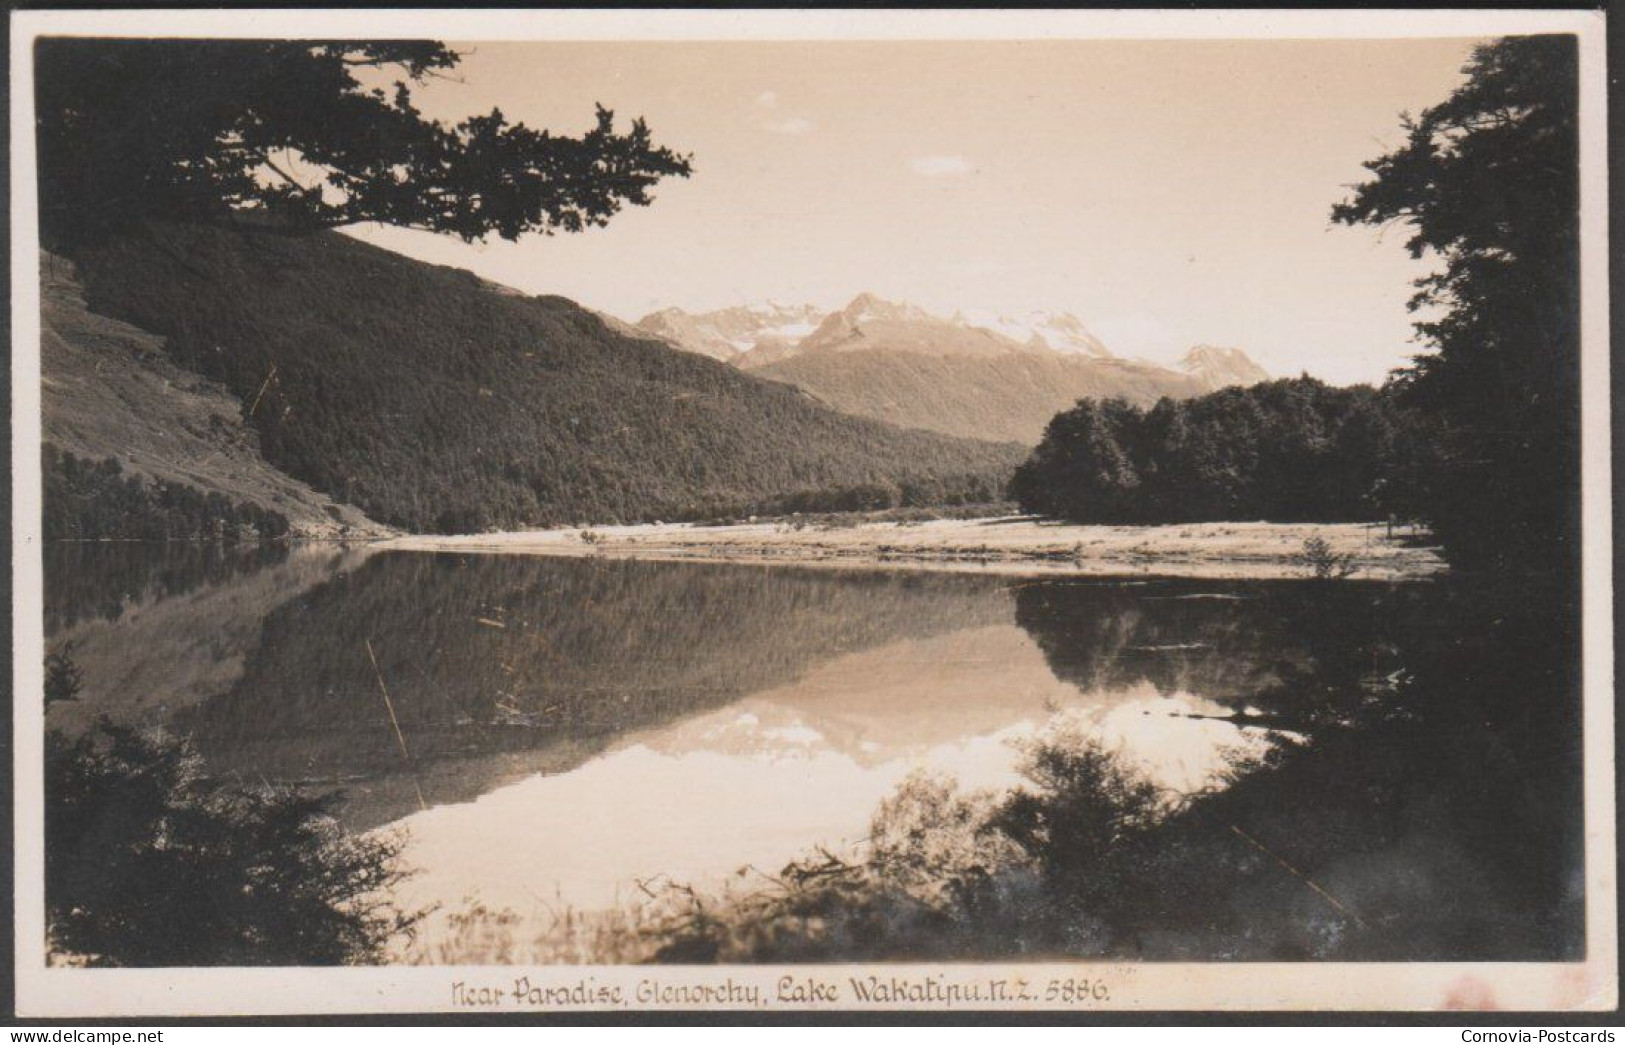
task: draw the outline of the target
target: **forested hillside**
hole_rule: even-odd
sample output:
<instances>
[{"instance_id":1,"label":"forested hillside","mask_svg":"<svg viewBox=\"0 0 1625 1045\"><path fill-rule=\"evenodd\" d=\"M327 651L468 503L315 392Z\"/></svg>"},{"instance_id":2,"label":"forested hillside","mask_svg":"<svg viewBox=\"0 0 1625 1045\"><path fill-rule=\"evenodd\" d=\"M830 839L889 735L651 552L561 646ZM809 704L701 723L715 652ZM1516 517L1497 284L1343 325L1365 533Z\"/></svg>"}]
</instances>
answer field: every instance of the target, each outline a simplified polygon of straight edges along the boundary
<instances>
[{"instance_id":1,"label":"forested hillside","mask_svg":"<svg viewBox=\"0 0 1625 1045\"><path fill-rule=\"evenodd\" d=\"M375 536L389 531L348 505L336 503L265 461L253 428L243 422L244 405L222 385L176 364L165 352L164 338L89 311L72 265L54 254L41 258L41 418L43 443L44 533L47 539L310 537Z\"/></svg>"},{"instance_id":2,"label":"forested hillside","mask_svg":"<svg viewBox=\"0 0 1625 1045\"><path fill-rule=\"evenodd\" d=\"M458 531L580 522L618 522L769 510L793 497L805 507L827 493L834 504L859 487L896 487L907 504L992 499L1022 455L1018 447L911 432L839 414L796 390L614 330L570 301L503 294L466 272L424 264L330 233L292 235L245 225L145 224L73 249L91 309L163 336L171 359L221 383L240 399L266 460L313 487L384 522L416 530Z\"/></svg>"}]
</instances>

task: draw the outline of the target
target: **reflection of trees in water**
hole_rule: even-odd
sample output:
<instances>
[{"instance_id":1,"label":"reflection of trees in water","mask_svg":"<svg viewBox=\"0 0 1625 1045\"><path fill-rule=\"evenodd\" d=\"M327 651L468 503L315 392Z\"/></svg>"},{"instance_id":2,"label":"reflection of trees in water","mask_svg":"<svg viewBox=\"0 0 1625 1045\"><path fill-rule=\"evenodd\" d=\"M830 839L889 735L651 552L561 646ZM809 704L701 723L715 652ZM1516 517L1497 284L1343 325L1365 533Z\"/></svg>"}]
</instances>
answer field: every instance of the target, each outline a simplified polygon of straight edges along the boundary
<instances>
[{"instance_id":1,"label":"reflection of trees in water","mask_svg":"<svg viewBox=\"0 0 1625 1045\"><path fill-rule=\"evenodd\" d=\"M1056 675L1088 691L1124 688L1148 682L1164 695L1183 692L1276 715L1282 725L1301 728L1361 699L1373 678L1394 671L1394 636L1415 616L1419 587L1366 584L1317 584L1294 582L1215 583L1171 580L1140 584L1032 582L1016 589L1016 620L1033 636Z\"/></svg>"},{"instance_id":2,"label":"reflection of trees in water","mask_svg":"<svg viewBox=\"0 0 1625 1045\"><path fill-rule=\"evenodd\" d=\"M54 542L44 547L44 607L46 632L50 636L88 619L118 620L128 605L150 599L174 597L207 585L222 584L286 560L290 548L285 543L253 542L240 544L198 541L151 542Z\"/></svg>"},{"instance_id":3,"label":"reflection of trees in water","mask_svg":"<svg viewBox=\"0 0 1625 1045\"><path fill-rule=\"evenodd\" d=\"M339 781L402 771L402 758L379 687L381 675L411 758L420 764L560 744L577 747L556 770L580 761L614 736L722 705L749 693L791 681L822 660L890 642L1008 621L1011 609L998 580L922 573L858 573L604 560L388 553L277 609L266 618L261 641L232 690L197 709L184 720L217 770L280 779ZM474 797L490 780L447 783L457 794L429 794L431 800Z\"/></svg>"},{"instance_id":4,"label":"reflection of trees in water","mask_svg":"<svg viewBox=\"0 0 1625 1045\"><path fill-rule=\"evenodd\" d=\"M1299 587L1309 598L1261 596L1205 623L1178 613L1140 632L1176 639L1223 636L1263 652L1289 638L1307 655L1289 675L1280 676L1266 659L1233 658L1237 669L1263 682L1272 711L1302 717L1293 700L1307 701L1313 742L1279 751L1224 792L1203 798L1114 857L1111 872L1063 891L1111 927L1110 953L1158 958L1465 960L1572 958L1582 951L1582 840L1577 615L1561 596L1535 590L1491 591L1454 582L1382 593L1379 617L1360 615L1361 586ZM1057 670L1143 672L1161 688L1179 686L1183 663L1147 666L1113 659L1122 642L1074 625L1040 640L1047 650L1074 643L1057 661ZM1391 682L1385 695L1373 700L1372 676ZM1383 622L1376 634L1357 630L1368 619ZM1023 623L1042 619L1020 606Z\"/></svg>"}]
</instances>

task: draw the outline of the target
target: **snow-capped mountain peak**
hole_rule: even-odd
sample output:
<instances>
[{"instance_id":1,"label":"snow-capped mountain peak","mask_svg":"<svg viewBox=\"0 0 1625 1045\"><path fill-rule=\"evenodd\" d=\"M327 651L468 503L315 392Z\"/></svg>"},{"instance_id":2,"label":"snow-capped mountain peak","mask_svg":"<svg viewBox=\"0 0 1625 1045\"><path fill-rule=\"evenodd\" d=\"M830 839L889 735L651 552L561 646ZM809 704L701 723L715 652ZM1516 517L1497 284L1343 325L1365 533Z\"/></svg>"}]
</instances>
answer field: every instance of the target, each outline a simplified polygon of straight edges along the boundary
<instances>
[{"instance_id":1,"label":"snow-capped mountain peak","mask_svg":"<svg viewBox=\"0 0 1625 1045\"><path fill-rule=\"evenodd\" d=\"M987 328L965 325L954 320L936 316L913 304L889 301L871 293L861 293L843 308L826 316L815 331L796 347L796 356L876 349L936 356L970 356L993 357L1030 351L1027 344Z\"/></svg>"},{"instance_id":2,"label":"snow-capped mountain peak","mask_svg":"<svg viewBox=\"0 0 1625 1045\"><path fill-rule=\"evenodd\" d=\"M922 309L914 305L889 301L869 292L864 292L857 295L840 313L849 323L857 324L875 321L897 321L906 322L928 320L933 318Z\"/></svg>"},{"instance_id":3,"label":"snow-capped mountain peak","mask_svg":"<svg viewBox=\"0 0 1625 1045\"><path fill-rule=\"evenodd\" d=\"M1017 315L986 309L970 309L957 312L953 319L965 326L992 330L1014 340L1066 354L1074 354L1111 359L1112 354L1078 317L1068 312L1037 310Z\"/></svg>"},{"instance_id":4,"label":"snow-capped mountain peak","mask_svg":"<svg viewBox=\"0 0 1625 1045\"><path fill-rule=\"evenodd\" d=\"M794 305L771 301L693 314L678 308L668 308L647 315L635 325L640 331L657 336L680 348L729 362L737 361L746 354L765 349L786 349L812 333L824 315L824 310L811 304Z\"/></svg>"},{"instance_id":5,"label":"snow-capped mountain peak","mask_svg":"<svg viewBox=\"0 0 1625 1045\"><path fill-rule=\"evenodd\" d=\"M1237 348L1196 345L1172 368L1117 358L1078 316L1066 311L1039 310L1017 313L986 309L962 309L946 319L911 303L889 300L871 292L861 292L834 312L811 304L793 304L770 300L697 314L674 307L653 312L635 324L638 333L750 370L799 356L877 350L937 356L1007 357L1012 356L1059 356L1180 375L1195 380L1194 388L1210 390L1268 380L1269 375Z\"/></svg>"},{"instance_id":6,"label":"snow-capped mountain peak","mask_svg":"<svg viewBox=\"0 0 1625 1045\"><path fill-rule=\"evenodd\" d=\"M1239 348L1199 345L1190 349L1178 363L1179 370L1198 378L1210 391L1232 386L1248 386L1271 379L1269 375Z\"/></svg>"}]
</instances>

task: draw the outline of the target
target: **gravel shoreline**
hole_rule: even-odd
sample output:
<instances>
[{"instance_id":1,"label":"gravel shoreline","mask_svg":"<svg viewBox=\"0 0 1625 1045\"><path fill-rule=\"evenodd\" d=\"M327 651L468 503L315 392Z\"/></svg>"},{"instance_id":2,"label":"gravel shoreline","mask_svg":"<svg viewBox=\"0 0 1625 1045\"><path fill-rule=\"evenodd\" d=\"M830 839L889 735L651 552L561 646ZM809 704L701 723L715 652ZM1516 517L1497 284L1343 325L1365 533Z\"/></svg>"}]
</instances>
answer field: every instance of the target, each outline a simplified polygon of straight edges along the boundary
<instances>
[{"instance_id":1,"label":"gravel shoreline","mask_svg":"<svg viewBox=\"0 0 1625 1045\"><path fill-rule=\"evenodd\" d=\"M450 536L419 535L395 538L376 545L382 549L470 553L528 554L856 568L887 568L1085 576L1131 575L1237 579L1307 578L1313 573L1303 557L1304 541L1319 536L1336 556L1349 556L1353 580L1418 580L1446 569L1435 550L1402 531L1390 539L1383 524L1211 523L1143 527L1070 525L1015 516L995 519L935 520L916 523L868 522L837 526L780 521L721 526L664 523Z\"/></svg>"}]
</instances>

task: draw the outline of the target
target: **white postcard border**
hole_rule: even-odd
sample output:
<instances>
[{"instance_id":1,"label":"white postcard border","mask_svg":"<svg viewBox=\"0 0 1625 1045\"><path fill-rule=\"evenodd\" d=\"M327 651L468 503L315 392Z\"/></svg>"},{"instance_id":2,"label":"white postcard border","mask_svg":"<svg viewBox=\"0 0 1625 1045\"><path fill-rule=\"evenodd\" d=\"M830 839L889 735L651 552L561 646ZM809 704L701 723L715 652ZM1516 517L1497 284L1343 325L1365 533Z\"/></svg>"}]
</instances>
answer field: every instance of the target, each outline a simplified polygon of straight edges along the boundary
<instances>
[{"instance_id":1,"label":"white postcard border","mask_svg":"<svg viewBox=\"0 0 1625 1045\"><path fill-rule=\"evenodd\" d=\"M527 11L372 10L184 11L125 10L11 13L12 415L15 960L18 1015L39 1017L284 1015L297 1013L746 1011L1059 1009L1076 1012L1116 1010L1236 1010L1419 1011L1485 1004L1507 1011L1610 1010L1617 1007L1613 663L1605 34L1601 12L1461 10L1361 11L789 11ZM1586 824L1587 959L1569 963L1136 963L1083 961L1058 964L459 968L437 967L109 970L46 968L43 906L43 706L43 656L40 514L39 280L31 42L39 34L256 37L417 36L451 40L856 40L1336 38L1485 37L1528 32L1574 32L1580 39L1581 101L1584 739ZM488 985L510 995L518 980L554 989L546 1007L507 997L493 1006L460 1004L454 985ZM680 1000L719 986L759 989L759 1003L733 1005ZM899 999L864 1002L851 985L871 978L901 986ZM1043 999L1048 983L1096 983L1070 1005ZM834 1001L802 988L822 980L837 987ZM1035 1002L1012 992L1017 980L1040 994Z\"/></svg>"}]
</instances>

